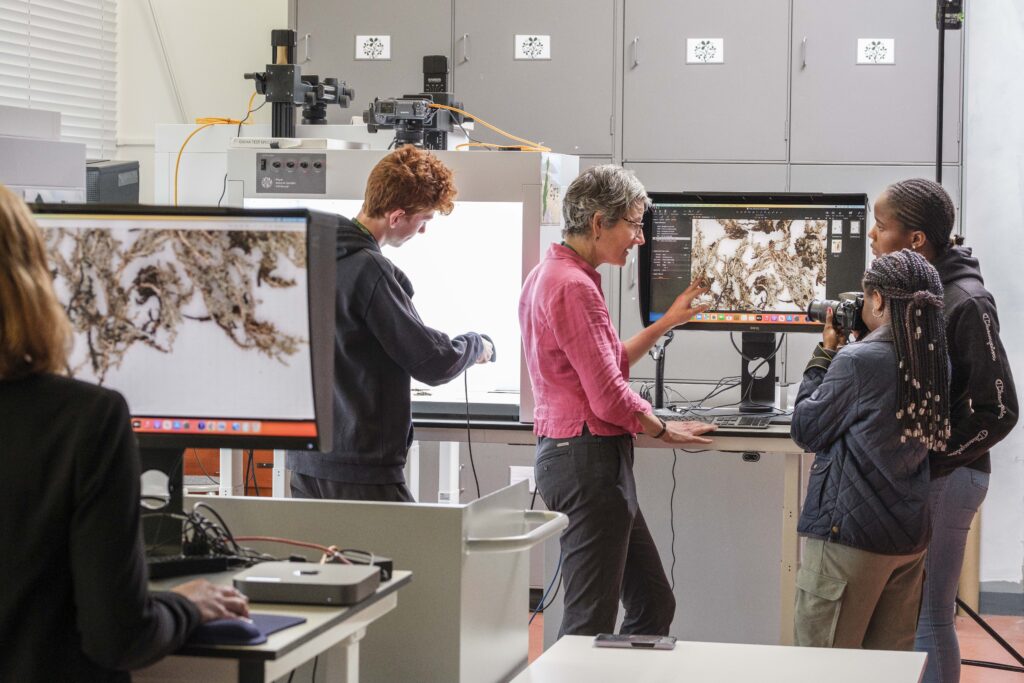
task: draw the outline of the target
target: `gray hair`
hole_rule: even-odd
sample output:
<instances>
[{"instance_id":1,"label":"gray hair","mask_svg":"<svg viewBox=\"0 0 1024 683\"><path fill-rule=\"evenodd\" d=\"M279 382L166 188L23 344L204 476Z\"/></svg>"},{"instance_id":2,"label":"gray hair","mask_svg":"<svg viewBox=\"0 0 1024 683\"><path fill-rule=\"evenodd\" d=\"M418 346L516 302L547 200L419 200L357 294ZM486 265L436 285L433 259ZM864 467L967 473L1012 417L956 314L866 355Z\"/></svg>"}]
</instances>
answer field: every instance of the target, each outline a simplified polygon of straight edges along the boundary
<instances>
[{"instance_id":1,"label":"gray hair","mask_svg":"<svg viewBox=\"0 0 1024 683\"><path fill-rule=\"evenodd\" d=\"M645 189L633 172L618 166L609 164L591 167L579 175L568 187L563 202L563 213L565 224L562 233L563 237L571 235L585 235L589 233L591 220L595 214L600 213L606 226L613 224L623 217L630 207L642 202L645 209L651 204Z\"/></svg>"}]
</instances>

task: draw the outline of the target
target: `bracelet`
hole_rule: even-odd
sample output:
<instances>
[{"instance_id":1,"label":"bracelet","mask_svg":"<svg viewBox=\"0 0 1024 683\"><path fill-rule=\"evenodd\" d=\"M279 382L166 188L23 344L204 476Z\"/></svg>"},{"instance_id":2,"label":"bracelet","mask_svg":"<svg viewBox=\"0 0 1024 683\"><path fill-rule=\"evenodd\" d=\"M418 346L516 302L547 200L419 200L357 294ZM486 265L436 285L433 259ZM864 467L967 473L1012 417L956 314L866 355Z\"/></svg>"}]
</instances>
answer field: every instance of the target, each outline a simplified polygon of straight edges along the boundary
<instances>
[{"instance_id":1,"label":"bracelet","mask_svg":"<svg viewBox=\"0 0 1024 683\"><path fill-rule=\"evenodd\" d=\"M655 439L660 439L665 433L667 429L667 423L659 417L653 416L660 422L661 426L661 430L656 434L651 437Z\"/></svg>"}]
</instances>

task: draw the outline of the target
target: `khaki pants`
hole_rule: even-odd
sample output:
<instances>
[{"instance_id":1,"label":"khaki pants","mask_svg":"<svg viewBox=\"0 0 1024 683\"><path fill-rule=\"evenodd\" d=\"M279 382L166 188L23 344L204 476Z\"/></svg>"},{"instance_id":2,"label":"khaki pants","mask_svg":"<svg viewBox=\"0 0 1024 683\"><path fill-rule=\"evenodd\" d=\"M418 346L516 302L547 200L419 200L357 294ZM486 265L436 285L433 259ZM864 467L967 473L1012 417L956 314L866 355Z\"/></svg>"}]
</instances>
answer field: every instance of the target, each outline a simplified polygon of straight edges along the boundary
<instances>
[{"instance_id":1,"label":"khaki pants","mask_svg":"<svg viewBox=\"0 0 1024 683\"><path fill-rule=\"evenodd\" d=\"M882 555L819 539L807 539L796 581L797 589L795 624L795 643L800 646L890 650L912 650L921 600L924 569L924 551L909 555Z\"/></svg>"}]
</instances>

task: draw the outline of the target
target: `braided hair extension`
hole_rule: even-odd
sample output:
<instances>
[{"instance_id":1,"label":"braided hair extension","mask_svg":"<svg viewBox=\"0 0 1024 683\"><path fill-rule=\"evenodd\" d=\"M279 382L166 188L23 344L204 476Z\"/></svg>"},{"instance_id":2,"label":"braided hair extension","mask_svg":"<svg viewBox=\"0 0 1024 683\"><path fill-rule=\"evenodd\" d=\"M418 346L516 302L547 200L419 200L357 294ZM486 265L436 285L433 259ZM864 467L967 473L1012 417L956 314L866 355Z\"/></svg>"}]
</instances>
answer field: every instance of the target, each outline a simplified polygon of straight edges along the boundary
<instances>
[{"instance_id":1,"label":"braided hair extension","mask_svg":"<svg viewBox=\"0 0 1024 683\"><path fill-rule=\"evenodd\" d=\"M951 246L964 243L961 236L951 237L955 219L955 210L952 200L941 185L933 181L921 178L915 178L894 183L886 189L886 195L897 219L907 231L922 231L940 256Z\"/></svg>"},{"instance_id":2,"label":"braided hair extension","mask_svg":"<svg viewBox=\"0 0 1024 683\"><path fill-rule=\"evenodd\" d=\"M944 451L950 434L948 411L949 375L943 309L943 288L938 273L923 256L907 249L876 258L864 275L863 284L866 292L877 292L883 297L890 312L892 331L899 369L896 417L902 427L901 441L906 442L908 437L920 440L929 450Z\"/></svg>"}]
</instances>

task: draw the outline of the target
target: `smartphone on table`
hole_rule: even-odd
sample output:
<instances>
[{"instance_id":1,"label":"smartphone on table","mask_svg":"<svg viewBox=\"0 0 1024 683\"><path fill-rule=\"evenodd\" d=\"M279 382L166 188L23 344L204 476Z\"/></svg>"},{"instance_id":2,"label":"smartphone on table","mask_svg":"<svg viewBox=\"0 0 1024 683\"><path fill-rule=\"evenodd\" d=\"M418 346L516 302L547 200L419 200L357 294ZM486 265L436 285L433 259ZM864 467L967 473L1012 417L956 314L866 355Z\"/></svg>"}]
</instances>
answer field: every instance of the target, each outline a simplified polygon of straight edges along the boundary
<instances>
[{"instance_id":1,"label":"smartphone on table","mask_svg":"<svg viewBox=\"0 0 1024 683\"><path fill-rule=\"evenodd\" d=\"M637 649L672 650L676 643L676 637L670 636L634 635L618 634L597 634L594 640L594 647L632 648Z\"/></svg>"}]
</instances>

